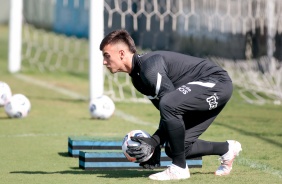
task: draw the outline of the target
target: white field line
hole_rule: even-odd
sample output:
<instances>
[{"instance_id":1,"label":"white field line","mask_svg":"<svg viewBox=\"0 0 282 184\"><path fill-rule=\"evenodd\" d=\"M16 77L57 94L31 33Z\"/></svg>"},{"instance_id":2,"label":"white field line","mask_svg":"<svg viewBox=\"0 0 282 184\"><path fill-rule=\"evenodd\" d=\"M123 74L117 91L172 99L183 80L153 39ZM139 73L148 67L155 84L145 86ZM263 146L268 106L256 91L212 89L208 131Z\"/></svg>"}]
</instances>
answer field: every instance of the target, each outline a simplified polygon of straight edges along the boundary
<instances>
[{"instance_id":1,"label":"white field line","mask_svg":"<svg viewBox=\"0 0 282 184\"><path fill-rule=\"evenodd\" d=\"M273 169L272 167L259 163L258 163L253 160L248 159L240 157L237 160L240 165L248 166L249 167L254 169L259 170L263 172L268 173L272 175L277 176L282 179L282 170Z\"/></svg>"},{"instance_id":2,"label":"white field line","mask_svg":"<svg viewBox=\"0 0 282 184\"><path fill-rule=\"evenodd\" d=\"M38 80L34 78L30 77L20 74L15 74L14 76L19 79L28 83L45 88L52 90L64 95L68 96L72 98L77 99L87 100L88 98L84 96L69 90L56 86L44 81Z\"/></svg>"},{"instance_id":3,"label":"white field line","mask_svg":"<svg viewBox=\"0 0 282 184\"><path fill-rule=\"evenodd\" d=\"M26 82L32 84L55 91L57 92L73 98L76 99L82 99L87 100L88 98L80 94L59 87L48 83L46 82L35 79L21 74L14 75L17 77L17 78ZM247 166L254 169L277 176L282 179L282 171L274 169L269 166L262 164L256 162L252 160L240 157L239 159L238 157L238 163L241 165ZM137 118L133 116L116 109L115 111L115 115L116 115L127 121L135 124L147 126L151 126L156 128L157 126L152 124L152 123L142 121ZM22 137L41 136L56 136L67 135L65 134L58 134L54 133L56 134L28 134L8 135L0 135L0 137Z\"/></svg>"},{"instance_id":4,"label":"white field line","mask_svg":"<svg viewBox=\"0 0 282 184\"><path fill-rule=\"evenodd\" d=\"M28 137L53 137L68 136L72 135L73 136L85 136L85 134L69 133L55 133L47 134L49 133L43 134L45 133L39 134L41 133L37 134L29 133L27 134L4 134L0 135L0 138L11 138ZM94 133L96 134L92 133L94 134L88 134L89 136L93 135L94 136L107 136L107 134L108 133ZM108 134L110 136L117 136L117 134L111 133Z\"/></svg>"},{"instance_id":5,"label":"white field line","mask_svg":"<svg viewBox=\"0 0 282 184\"><path fill-rule=\"evenodd\" d=\"M89 98L78 93L62 88L51 84L44 81L38 80L31 77L26 76L21 74L16 74L15 76L19 79L31 84L35 85L52 90L57 92L75 99L81 99L85 100L89 99ZM146 122L139 119L129 114L123 112L119 110L115 109L115 115L125 120L134 124L136 124L146 126L150 126L156 128L157 128L157 126L149 122Z\"/></svg>"},{"instance_id":6,"label":"white field line","mask_svg":"<svg viewBox=\"0 0 282 184\"><path fill-rule=\"evenodd\" d=\"M140 125L149 126L156 128L159 127L151 123L140 120L134 116L130 115L119 110L115 110L115 115L116 115L129 122Z\"/></svg>"},{"instance_id":7,"label":"white field line","mask_svg":"<svg viewBox=\"0 0 282 184\"><path fill-rule=\"evenodd\" d=\"M4 134L0 135L0 138L10 138L25 137L46 137L61 136L69 135L71 134L61 133L43 134L36 134L31 133L27 134L6 134L6 135Z\"/></svg>"}]
</instances>

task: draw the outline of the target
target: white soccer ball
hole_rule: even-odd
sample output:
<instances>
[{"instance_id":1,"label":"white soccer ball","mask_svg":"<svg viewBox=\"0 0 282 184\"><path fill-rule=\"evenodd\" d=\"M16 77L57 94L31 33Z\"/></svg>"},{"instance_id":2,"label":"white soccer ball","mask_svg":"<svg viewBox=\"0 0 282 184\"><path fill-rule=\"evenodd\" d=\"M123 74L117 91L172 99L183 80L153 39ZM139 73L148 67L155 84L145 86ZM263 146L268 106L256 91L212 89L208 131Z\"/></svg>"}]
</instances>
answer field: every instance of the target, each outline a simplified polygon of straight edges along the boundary
<instances>
[{"instance_id":1,"label":"white soccer ball","mask_svg":"<svg viewBox=\"0 0 282 184\"><path fill-rule=\"evenodd\" d=\"M27 116L30 111L31 107L31 104L29 100L25 95L21 94L16 94L12 96L10 100L5 106L5 111L7 115L11 118L23 118Z\"/></svg>"},{"instance_id":2,"label":"white soccer ball","mask_svg":"<svg viewBox=\"0 0 282 184\"><path fill-rule=\"evenodd\" d=\"M127 147L128 145L133 146L138 146L141 144L138 142L133 141L129 138L134 137L147 137L147 138L151 137L150 134L142 130L133 130L131 131L127 134L125 136L122 143L122 149L123 153L128 160L132 162L136 162L137 163L136 159L135 157L131 157L130 155L126 153L126 150L129 148ZM144 162L150 159L153 154L153 153L151 154L144 159Z\"/></svg>"},{"instance_id":3,"label":"white soccer ball","mask_svg":"<svg viewBox=\"0 0 282 184\"><path fill-rule=\"evenodd\" d=\"M5 104L7 104L12 96L12 93L10 88L8 84L4 82L0 81L0 107L5 106Z\"/></svg>"},{"instance_id":4,"label":"white soccer ball","mask_svg":"<svg viewBox=\"0 0 282 184\"><path fill-rule=\"evenodd\" d=\"M113 114L115 110L115 105L111 98L105 95L102 95L102 96L92 99L89 104L89 109L91 117L97 119L106 119L110 118Z\"/></svg>"}]
</instances>

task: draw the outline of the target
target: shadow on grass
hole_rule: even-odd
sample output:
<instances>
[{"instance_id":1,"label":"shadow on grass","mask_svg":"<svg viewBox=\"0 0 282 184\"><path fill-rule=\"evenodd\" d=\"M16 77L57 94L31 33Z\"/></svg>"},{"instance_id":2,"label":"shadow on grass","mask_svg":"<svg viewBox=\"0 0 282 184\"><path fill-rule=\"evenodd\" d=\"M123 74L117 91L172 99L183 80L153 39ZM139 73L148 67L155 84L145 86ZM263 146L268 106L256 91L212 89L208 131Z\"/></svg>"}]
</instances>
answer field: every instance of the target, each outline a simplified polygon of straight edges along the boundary
<instances>
[{"instance_id":1,"label":"shadow on grass","mask_svg":"<svg viewBox=\"0 0 282 184\"><path fill-rule=\"evenodd\" d=\"M33 175L38 174L64 174L91 175L97 175L97 177L108 178L138 178L143 177L147 178L149 175L162 171L162 169L152 170L141 170L143 169L137 170L139 169L133 170L120 170L122 169L114 170L100 170L86 171L81 169L77 167L71 167L72 170L62 171L47 172L45 171L14 171L9 173L12 174L29 174ZM214 172L200 172L196 171L198 172L191 172L192 175L194 175L212 174L213 176Z\"/></svg>"},{"instance_id":2,"label":"shadow on grass","mask_svg":"<svg viewBox=\"0 0 282 184\"><path fill-rule=\"evenodd\" d=\"M58 155L62 157L71 157L68 152L58 152Z\"/></svg>"},{"instance_id":3,"label":"shadow on grass","mask_svg":"<svg viewBox=\"0 0 282 184\"><path fill-rule=\"evenodd\" d=\"M79 168L70 168L73 170L59 171L50 172L44 171L13 171L9 173L12 174L28 174L32 175L41 174L59 174L86 175L97 175L97 177L108 178L123 178L142 177L148 177L149 175L154 173L158 171L148 170L124 170L100 170L86 171Z\"/></svg>"},{"instance_id":4,"label":"shadow on grass","mask_svg":"<svg viewBox=\"0 0 282 184\"><path fill-rule=\"evenodd\" d=\"M0 120L12 120L12 118L9 118L8 116L6 117L0 117Z\"/></svg>"},{"instance_id":5,"label":"shadow on grass","mask_svg":"<svg viewBox=\"0 0 282 184\"><path fill-rule=\"evenodd\" d=\"M258 138L266 142L274 145L280 147L282 147L282 144L277 141L272 140L268 138L266 138L267 134L263 133L259 133L247 131L246 129L242 129L232 126L229 124L219 123L217 122L216 124L230 129L233 130L234 130L240 133L241 134ZM268 134L272 136L277 136L281 137L282 135L282 134L270 134L272 133Z\"/></svg>"}]
</instances>

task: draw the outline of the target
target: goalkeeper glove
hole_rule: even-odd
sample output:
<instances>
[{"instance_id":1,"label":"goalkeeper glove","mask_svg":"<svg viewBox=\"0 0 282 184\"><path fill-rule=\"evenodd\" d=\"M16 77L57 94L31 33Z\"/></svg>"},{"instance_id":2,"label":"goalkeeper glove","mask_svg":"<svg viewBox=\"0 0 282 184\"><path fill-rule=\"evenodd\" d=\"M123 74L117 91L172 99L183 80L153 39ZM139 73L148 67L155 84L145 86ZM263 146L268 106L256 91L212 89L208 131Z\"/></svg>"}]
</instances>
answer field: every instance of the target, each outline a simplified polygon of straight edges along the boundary
<instances>
[{"instance_id":1,"label":"goalkeeper glove","mask_svg":"<svg viewBox=\"0 0 282 184\"><path fill-rule=\"evenodd\" d=\"M158 143L155 139L151 137L152 138L140 137L131 137L131 140L137 142L141 143L140 144L139 146L127 146L128 148L126 152L132 157L134 157L136 158L136 162L141 163L145 161L147 157L153 153L155 149L155 148L158 144Z\"/></svg>"},{"instance_id":2,"label":"goalkeeper glove","mask_svg":"<svg viewBox=\"0 0 282 184\"><path fill-rule=\"evenodd\" d=\"M151 158L147 161L140 163L139 166L143 167L145 169L153 169L157 167L160 167L160 160L161 152L161 148L160 146L156 146L153 154Z\"/></svg>"}]
</instances>

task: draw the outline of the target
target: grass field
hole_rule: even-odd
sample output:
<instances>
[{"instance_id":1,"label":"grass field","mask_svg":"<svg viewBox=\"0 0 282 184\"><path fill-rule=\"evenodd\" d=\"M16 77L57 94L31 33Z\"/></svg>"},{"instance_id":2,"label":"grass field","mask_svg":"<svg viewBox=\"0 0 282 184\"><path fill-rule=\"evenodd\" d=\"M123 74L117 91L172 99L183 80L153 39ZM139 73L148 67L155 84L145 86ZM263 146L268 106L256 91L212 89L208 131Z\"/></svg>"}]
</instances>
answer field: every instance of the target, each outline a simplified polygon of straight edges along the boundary
<instances>
[{"instance_id":1,"label":"grass field","mask_svg":"<svg viewBox=\"0 0 282 184\"><path fill-rule=\"evenodd\" d=\"M8 30L6 26L0 26L0 81L5 81L10 85L12 92L25 94L31 100L32 108L28 117L23 119L9 119L1 107L0 112L0 159L0 183L7 184L20 184L57 183L61 184L90 183L116 183L162 183L149 180L148 175L160 170L147 171L143 170L118 170L106 171L102 170L90 171L85 171L78 168L78 159L67 157L67 136L84 135L107 139L121 140L127 132L133 129L142 129L153 133L158 123L158 113L151 104L135 103L116 103L116 113L110 120L94 120L89 118L88 109L88 101L61 93L57 89L63 89L80 94L82 96L88 96L88 81L84 78L65 73L23 73L31 80L23 80L21 75L7 73L7 46ZM190 169L191 178L187 180L170 182L165 183L190 183L197 184L201 183L230 184L254 184L266 184L282 183L282 107L273 105L254 106L246 103L238 94L235 87L234 94L227 106L201 138L213 141L223 141L229 139L236 139L242 143L243 150L240 155L235 161L231 175L222 177L218 177L213 174L219 164L216 156L203 157L203 169ZM35 84L34 80L51 85L55 88L49 88ZM122 113L135 119L123 117Z\"/></svg>"}]
</instances>

